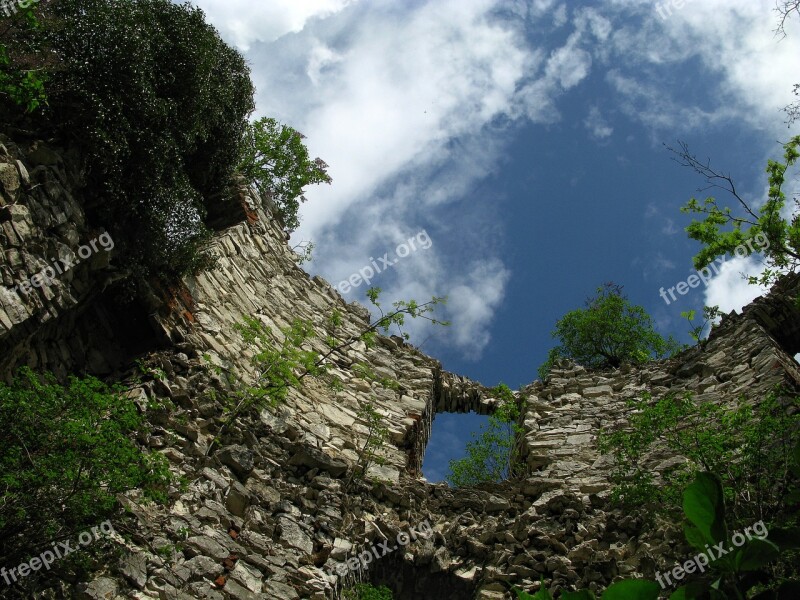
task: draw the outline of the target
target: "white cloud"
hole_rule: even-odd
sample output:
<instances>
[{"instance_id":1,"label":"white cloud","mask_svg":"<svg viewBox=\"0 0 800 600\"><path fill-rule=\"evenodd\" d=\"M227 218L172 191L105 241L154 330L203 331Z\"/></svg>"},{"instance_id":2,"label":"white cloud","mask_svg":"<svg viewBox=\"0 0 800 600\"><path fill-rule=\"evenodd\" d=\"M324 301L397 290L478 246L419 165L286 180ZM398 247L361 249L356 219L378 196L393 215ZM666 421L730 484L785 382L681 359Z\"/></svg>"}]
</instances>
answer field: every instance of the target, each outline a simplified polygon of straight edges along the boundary
<instances>
[{"instance_id":1,"label":"white cloud","mask_svg":"<svg viewBox=\"0 0 800 600\"><path fill-rule=\"evenodd\" d=\"M314 268L336 283L424 225L434 237L434 248L411 258L381 282L386 298L450 295L451 344L474 357L488 343L491 318L502 301L509 276L497 240L503 236L487 230L497 198L487 197L485 207L466 206L462 199L497 169L509 139L522 122L552 125L561 119L559 105L564 95L577 92L593 71L601 71L615 96L619 112L655 131L677 131L723 124L734 118L768 130L781 123L777 109L787 104L800 44L800 33L779 42L771 37L774 16L768 3L749 0L705 0L688 4L664 21L655 14L651 0L612 0L593 7L574 8L555 0L419 0L411 2L336 0L278 0L268 3L246 3L241 0L197 0L226 39L246 49L257 88L259 114L274 116L305 133L311 154L329 163L334 185L309 189L297 238L312 239L318 244ZM699 108L660 77L663 68L694 58L705 66L715 101ZM597 139L609 138L615 129L594 106L584 124ZM573 29L553 37L563 41L546 45L530 32L540 26L545 32L566 25Z\"/></svg>"},{"instance_id":2,"label":"white cloud","mask_svg":"<svg viewBox=\"0 0 800 600\"><path fill-rule=\"evenodd\" d=\"M722 264L719 275L711 280L705 292L705 306L719 306L721 311L727 314L734 310L740 312L742 308L757 297L766 293L768 289L761 286L751 285L742 277L743 272L754 276L763 268L758 260L752 257L742 258L735 257Z\"/></svg>"},{"instance_id":3,"label":"white cloud","mask_svg":"<svg viewBox=\"0 0 800 600\"><path fill-rule=\"evenodd\" d=\"M642 122L655 128L692 128L726 119L735 119L766 130L785 133L778 110L791 101L791 85L797 77L797 57L800 53L800 28L796 22L792 22L790 35L782 40L773 35L776 24L775 2L746 0L707 0L688 2L681 8L673 8L667 18L660 18L651 0L613 0L607 9L618 16L639 14L643 23L621 23L611 36L615 62L620 66L608 78L627 103L631 116L638 115ZM663 73L658 67L687 61L692 58L698 59L707 71L702 85L715 87L716 103L702 110L692 106L693 98L682 98L669 83L658 79ZM650 81L643 80L643 67L651 70Z\"/></svg>"},{"instance_id":4,"label":"white cloud","mask_svg":"<svg viewBox=\"0 0 800 600\"><path fill-rule=\"evenodd\" d=\"M581 82L588 74L591 68L592 61L591 56L588 52L580 48L581 35L577 32L572 34L564 46L554 51L548 61L545 74L548 79L557 80L563 90L568 90Z\"/></svg>"},{"instance_id":5,"label":"white cloud","mask_svg":"<svg viewBox=\"0 0 800 600\"><path fill-rule=\"evenodd\" d=\"M327 17L340 11L356 0L271 0L267 2L255 2L251 0L203 0L197 3L204 11L209 19L220 31L223 37L241 49L246 50L256 41L269 43L288 33L301 31L310 19Z\"/></svg>"},{"instance_id":6,"label":"white cloud","mask_svg":"<svg viewBox=\"0 0 800 600\"><path fill-rule=\"evenodd\" d=\"M504 296L508 275L494 238L487 237L482 222L491 218L491 211L458 205L477 183L497 168L509 120L525 114L517 108L520 90L545 63L546 53L527 46L516 23L493 18L494 0L448 1L405 4L386 2L359 3L328 18L309 21L301 32L285 36L270 46L261 45L249 55L257 84L259 113L277 116L306 134L309 150L329 163L334 185L309 189L310 202L302 207L302 224L295 237L316 241L316 257L312 267L335 284L430 221L439 228L432 250L413 257L374 283L383 287L386 300L448 295L448 316L454 325L442 335L467 356L476 357L488 342L492 317ZM550 64L545 94L555 95L583 78L591 59L576 49L577 61L561 52ZM411 321L408 328L417 341L429 332L423 323ZM449 249L453 239L469 240L457 260ZM365 286L349 296L362 301ZM554 110L546 117L558 118ZM487 197L487 207L496 199Z\"/></svg>"},{"instance_id":7,"label":"white cloud","mask_svg":"<svg viewBox=\"0 0 800 600\"><path fill-rule=\"evenodd\" d=\"M602 140L611 136L613 132L613 129L604 118L597 106L592 106L587 117L584 121L585 126L593 137L598 140Z\"/></svg>"}]
</instances>

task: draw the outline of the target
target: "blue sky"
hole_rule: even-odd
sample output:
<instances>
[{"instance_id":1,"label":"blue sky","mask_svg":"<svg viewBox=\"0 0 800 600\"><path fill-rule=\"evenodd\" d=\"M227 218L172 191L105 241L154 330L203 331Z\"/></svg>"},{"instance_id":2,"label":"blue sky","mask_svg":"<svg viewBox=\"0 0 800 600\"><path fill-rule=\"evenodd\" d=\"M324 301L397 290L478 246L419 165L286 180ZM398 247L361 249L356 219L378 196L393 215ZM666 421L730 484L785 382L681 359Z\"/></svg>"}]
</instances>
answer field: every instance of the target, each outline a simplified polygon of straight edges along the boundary
<instances>
[{"instance_id":1,"label":"blue sky","mask_svg":"<svg viewBox=\"0 0 800 600\"><path fill-rule=\"evenodd\" d=\"M726 312L741 307L760 292L742 282L740 272L758 270L756 262L731 259L713 281L666 306L658 292L688 278L696 246L683 231L690 219L677 210L704 182L672 161L663 146L683 139L698 154L734 176L743 195L757 205L765 197L765 160L781 155L779 143L791 137L780 109L792 101L792 84L800 82L800 19L789 22L787 38L775 38L774 0L686 0L681 6L637 0L581 2L550 0L277 0L263 3L240 0L202 0L197 3L227 40L241 49L250 63L257 88L257 116L273 116L305 133L310 151L329 163L333 184L309 190L294 241L311 240L317 245L308 270L336 285L386 254L398 261L372 279L388 300L448 296L449 329L439 331L417 322L410 327L416 343L451 370L493 386L502 381L514 388L532 381L552 342L550 333L557 318L579 305L603 282L614 281L654 316L661 331L687 340L681 311L718 303ZM464 420L440 415L435 422L435 447L429 446L424 473L438 480L467 435ZM430 242L397 259L398 245L423 233ZM363 300L366 284L347 292L348 299Z\"/></svg>"}]
</instances>

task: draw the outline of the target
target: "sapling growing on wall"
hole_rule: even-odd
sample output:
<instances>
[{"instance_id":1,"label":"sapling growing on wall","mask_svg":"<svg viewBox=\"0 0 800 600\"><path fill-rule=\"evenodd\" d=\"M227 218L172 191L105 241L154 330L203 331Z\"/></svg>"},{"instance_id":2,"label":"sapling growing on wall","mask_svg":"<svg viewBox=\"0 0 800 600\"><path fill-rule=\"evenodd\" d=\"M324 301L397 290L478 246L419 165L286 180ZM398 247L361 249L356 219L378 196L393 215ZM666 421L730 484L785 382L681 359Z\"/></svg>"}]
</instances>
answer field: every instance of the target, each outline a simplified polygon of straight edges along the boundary
<instances>
[{"instance_id":1,"label":"sapling growing on wall","mask_svg":"<svg viewBox=\"0 0 800 600\"><path fill-rule=\"evenodd\" d=\"M372 403L367 403L358 410L357 416L367 426L367 438L358 453L359 457L356 465L351 471L345 486L345 490L349 489L353 482L364 480L369 469L373 464L382 465L387 464L382 452L389 435L389 430L381 413L377 411Z\"/></svg>"},{"instance_id":2,"label":"sapling growing on wall","mask_svg":"<svg viewBox=\"0 0 800 600\"><path fill-rule=\"evenodd\" d=\"M483 426L479 435L472 434L474 439L467 443L467 457L449 462L450 472L447 479L454 487L462 487L487 482L498 482L514 475L518 466L517 439L522 432L522 428L516 422L519 417L520 410L513 392L503 383L492 390L501 401L493 414L489 416L487 425Z\"/></svg>"},{"instance_id":3,"label":"sapling growing on wall","mask_svg":"<svg viewBox=\"0 0 800 600\"><path fill-rule=\"evenodd\" d=\"M655 358L661 358L677 351L680 345L671 338L663 338L656 330L652 319L642 307L631 303L623 293L621 286L608 282L597 289L597 296L587 299L585 308L571 311L559 320L551 336L558 339L559 345L550 350L547 361L538 368L541 380L547 379L550 370L558 359L566 358L588 368L618 367L624 363L642 363Z\"/></svg>"},{"instance_id":4,"label":"sapling growing on wall","mask_svg":"<svg viewBox=\"0 0 800 600\"><path fill-rule=\"evenodd\" d=\"M692 339L697 343L701 343L703 334L708 326L716 319L723 315L718 306L705 306L702 311L703 321L696 326L694 322L696 312L692 310L681 312L681 317L685 318L689 323L691 328L689 332Z\"/></svg>"},{"instance_id":5,"label":"sapling growing on wall","mask_svg":"<svg viewBox=\"0 0 800 600\"><path fill-rule=\"evenodd\" d=\"M327 362L334 353L343 351L360 341L371 347L379 331L387 333L395 326L406 340L408 336L402 329L406 317L424 319L436 324L445 325L449 324L429 316L437 305L446 302L444 297L432 297L430 301L420 304L413 300L393 302L393 311L385 313L379 301L380 288L371 288L366 294L381 315L356 335L338 337L343 318L338 311L333 311L328 320L328 334L324 339L328 351L319 352L309 347L317 333L312 323L298 319L281 331L282 340L277 344L273 332L256 317L246 317L236 326L245 341L256 350L252 361L258 372L258 376L253 384L241 387L233 393L234 405L207 453L212 453L221 437L233 422L243 413L254 408L274 407L284 401L292 388L298 388L306 377L325 377L328 373ZM328 382L336 388L342 384L331 376Z\"/></svg>"}]
</instances>

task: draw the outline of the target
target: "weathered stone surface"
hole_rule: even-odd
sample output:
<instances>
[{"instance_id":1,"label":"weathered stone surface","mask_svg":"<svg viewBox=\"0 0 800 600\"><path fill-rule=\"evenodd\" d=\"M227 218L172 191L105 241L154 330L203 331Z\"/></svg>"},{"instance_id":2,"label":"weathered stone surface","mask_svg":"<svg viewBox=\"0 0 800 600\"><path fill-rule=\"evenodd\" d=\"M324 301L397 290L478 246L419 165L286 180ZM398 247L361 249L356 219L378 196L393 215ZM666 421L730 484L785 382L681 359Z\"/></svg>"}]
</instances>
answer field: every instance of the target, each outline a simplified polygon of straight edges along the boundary
<instances>
[{"instance_id":1,"label":"weathered stone surface","mask_svg":"<svg viewBox=\"0 0 800 600\"><path fill-rule=\"evenodd\" d=\"M329 356L328 371L342 382L341 392L309 377L279 407L241 416L223 435L221 448L208 452L226 414L227 372L235 373L243 385L254 381L253 352L234 326L245 315L255 315L274 333L300 317L314 324L321 352L328 316L335 310L342 314L342 335L357 336L368 324L369 314L362 306L345 302L322 278L309 278L298 266L280 227L250 191L241 191L250 213L214 235L213 247L220 257L220 268L185 279L174 291L151 290L140 306L156 342L141 360L164 377L146 377L130 372L131 396L150 421L138 441L170 458L172 468L189 482L186 490L172 488L170 506L142 504L135 493L121 498L138 528L121 568L94 578L84 591L69 589L82 598L228 598L339 599L342 586L358 579L346 564L385 541L393 551L370 560L369 573L403 585L403 599L502 598L511 584L533 591L543 576L552 590L591 587L598 594L620 574L650 576L690 553L678 530L644 528L638 519L608 507L610 460L597 452L599 429L624 427L629 416L627 401L648 392L655 398L692 391L706 401L733 402L742 394L754 400L780 382L796 388L800 371L784 348L798 341L798 315L786 291L800 288L797 277L715 328L707 343L669 360L596 372L561 361L546 384L536 381L519 392L528 399L520 451L528 470L520 480L456 491L418 478L435 413L445 411L490 413L498 401L485 386L442 370L441 365L398 338L380 337L373 348L359 342ZM25 293L13 289L54 256L73 256L92 231L77 201L79 186L70 179L63 160L36 145L31 157L0 135L0 204L0 376L22 364L63 373L92 369L109 373L133 361L108 324L122 318L100 300L114 263L87 264L49 287ZM384 415L393 437L384 449L386 465L371 468L365 481L353 481L345 491L347 469L356 463L369 431L357 413L369 401ZM400 547L396 537L428 519L434 534ZM360 363L398 382L398 390L365 379L353 366ZM644 459L657 473L681 459L658 452ZM155 411L150 406L168 399L175 407Z\"/></svg>"},{"instance_id":2,"label":"weathered stone surface","mask_svg":"<svg viewBox=\"0 0 800 600\"><path fill-rule=\"evenodd\" d=\"M84 600L111 600L116 599L119 587L116 581L107 577L101 577L88 584L82 592L80 597Z\"/></svg>"},{"instance_id":3,"label":"weathered stone surface","mask_svg":"<svg viewBox=\"0 0 800 600\"><path fill-rule=\"evenodd\" d=\"M305 554L310 554L313 549L313 543L310 536L304 532L300 525L296 521L289 517L281 516L278 521L281 542L285 545L299 550Z\"/></svg>"},{"instance_id":4,"label":"weathered stone surface","mask_svg":"<svg viewBox=\"0 0 800 600\"><path fill-rule=\"evenodd\" d=\"M140 590L144 589L147 579L147 559L144 553L137 552L124 557L120 568L121 573L125 576L128 581Z\"/></svg>"},{"instance_id":5,"label":"weathered stone surface","mask_svg":"<svg viewBox=\"0 0 800 600\"><path fill-rule=\"evenodd\" d=\"M277 600L295 600L299 599L299 596L293 587L277 581L267 581L264 585L264 590L268 598L273 598Z\"/></svg>"},{"instance_id":6,"label":"weathered stone surface","mask_svg":"<svg viewBox=\"0 0 800 600\"><path fill-rule=\"evenodd\" d=\"M252 450L240 445L234 445L223 448L217 455L221 463L231 468L236 475L242 479L246 479L254 467L254 456Z\"/></svg>"},{"instance_id":7,"label":"weathered stone surface","mask_svg":"<svg viewBox=\"0 0 800 600\"><path fill-rule=\"evenodd\" d=\"M326 471L334 477L342 476L347 470L347 463L343 460L331 457L324 452L315 448L301 445L295 447L295 450L288 464L299 466L302 465L314 469L318 469Z\"/></svg>"}]
</instances>

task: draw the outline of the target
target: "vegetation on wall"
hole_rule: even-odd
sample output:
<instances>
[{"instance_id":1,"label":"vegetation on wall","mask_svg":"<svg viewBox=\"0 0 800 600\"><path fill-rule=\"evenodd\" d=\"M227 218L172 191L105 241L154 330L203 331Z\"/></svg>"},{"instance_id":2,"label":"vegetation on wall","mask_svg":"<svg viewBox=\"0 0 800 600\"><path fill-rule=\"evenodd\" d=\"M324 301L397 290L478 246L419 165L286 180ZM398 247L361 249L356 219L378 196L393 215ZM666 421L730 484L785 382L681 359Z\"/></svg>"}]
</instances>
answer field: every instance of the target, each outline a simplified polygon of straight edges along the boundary
<instances>
[{"instance_id":1,"label":"vegetation on wall","mask_svg":"<svg viewBox=\"0 0 800 600\"><path fill-rule=\"evenodd\" d=\"M332 180L327 173L328 166L319 158L311 160L308 151L303 142L304 136L292 128L271 118L262 118L250 124L245 133L242 152L243 156L238 168L240 173L265 196L270 198L288 231L293 231L299 225L298 212L300 204L306 201L304 190L308 185L324 183L330 184Z\"/></svg>"},{"instance_id":2,"label":"vegetation on wall","mask_svg":"<svg viewBox=\"0 0 800 600\"><path fill-rule=\"evenodd\" d=\"M653 321L643 307L631 303L623 293L621 287L611 282L598 288L595 296L586 300L586 308L571 311L558 321L552 335L560 344L550 350L547 361L539 367L540 379L546 379L552 366L560 359L565 358L588 368L617 367L626 362L637 364L666 356L678 350L680 345L671 338L664 339L655 329Z\"/></svg>"},{"instance_id":3,"label":"vegetation on wall","mask_svg":"<svg viewBox=\"0 0 800 600\"><path fill-rule=\"evenodd\" d=\"M730 256L749 256L754 253L762 253L767 265L759 276L750 276L749 281L754 284L771 285L785 272L796 272L800 266L800 217L796 216L800 200L794 198L794 210L785 211L787 200L784 188L790 171L800 157L800 136L796 136L783 145L783 160L769 160L767 166L768 192L766 201L758 207L747 202L740 194L732 177L712 167L710 162L698 159L682 141L677 149L670 148L679 164L690 168L702 176L711 188L718 188L736 200L734 208L720 204L716 197L706 197L702 202L692 197L681 210L686 213L702 216L701 220L695 218L686 229L689 237L701 243L701 249L694 258L695 267L699 269L706 267L719 257ZM791 121L791 105L788 109Z\"/></svg>"},{"instance_id":4,"label":"vegetation on wall","mask_svg":"<svg viewBox=\"0 0 800 600\"><path fill-rule=\"evenodd\" d=\"M380 315L358 334L341 336L342 317L336 310L327 318L328 335L323 339L327 349L324 353L313 349L315 329L312 323L297 318L277 335L258 318L245 316L242 323L237 326L245 341L253 347L255 353L252 361L258 373L256 381L249 386L242 386L233 380L231 399L231 408L213 444L208 449L209 454L215 449L219 440L233 422L249 410L276 406L285 400L290 390L299 387L306 377L326 378L333 389L339 389L342 383L328 372L328 360L334 353L343 351L358 342L364 342L369 349L374 343L379 330L387 333L395 326L402 335L407 336L402 329L406 317L421 318L440 325L449 324L429 316L436 306L445 302L446 298L432 297L430 301L420 304L413 300L393 302L393 310L385 314L379 301L381 288L371 288L367 293L370 302ZM367 413L365 418L369 423L375 416ZM372 447L365 450L368 455L375 451Z\"/></svg>"},{"instance_id":5,"label":"vegetation on wall","mask_svg":"<svg viewBox=\"0 0 800 600\"><path fill-rule=\"evenodd\" d=\"M756 404L742 400L738 406L729 407L695 399L690 394L683 397L667 396L655 402L648 396L630 403L631 416L625 429L601 432L600 452L612 454L614 461L610 478L613 484L611 501L626 511L636 511L652 519L657 515L674 520L680 514L683 490L701 472L715 473L725 505L725 526L732 531L740 530L761 520L770 531L799 527L798 510L800 503L800 482L798 478L797 433L800 429L800 399L786 397L777 391ZM646 459L658 452L676 457L658 480L652 468L645 467ZM779 562L773 569L776 576L798 575L787 563ZM797 560L797 555L788 553L786 560Z\"/></svg>"},{"instance_id":6,"label":"vegetation on wall","mask_svg":"<svg viewBox=\"0 0 800 600\"><path fill-rule=\"evenodd\" d=\"M390 589L382 585L377 587L367 583L360 583L343 591L343 598L346 600L392 600L393 596Z\"/></svg>"},{"instance_id":7,"label":"vegetation on wall","mask_svg":"<svg viewBox=\"0 0 800 600\"><path fill-rule=\"evenodd\" d=\"M86 207L91 219L105 225L113 235L124 265L141 277L155 275L170 278L208 266L210 258L203 249L210 235L204 224L207 206L227 190L240 154L240 141L247 126L246 116L253 110L253 88L243 56L223 42L199 9L162 0L61 0L42 7L43 26L37 38L41 49L55 57L47 89L49 108L43 113L47 124L80 149L88 168L86 197L93 199Z\"/></svg>"},{"instance_id":8,"label":"vegetation on wall","mask_svg":"<svg viewBox=\"0 0 800 600\"><path fill-rule=\"evenodd\" d=\"M4 18L0 22L0 107L10 112L21 109L27 115L43 108L47 101L45 86L47 78L43 68L26 60L31 51L30 38L42 27L32 6L17 7L16 13ZM10 39L14 39L16 43L6 43Z\"/></svg>"},{"instance_id":9,"label":"vegetation on wall","mask_svg":"<svg viewBox=\"0 0 800 600\"><path fill-rule=\"evenodd\" d=\"M171 480L165 457L157 453L150 454L140 450L134 439L135 434L144 421L135 404L119 388L109 387L93 377L71 377L66 385L59 384L51 374L38 375L24 367L10 384L0 383L0 479L0 537L4 541L0 564L10 564L34 543L67 538L88 525L94 525L117 510L116 494L139 487L153 500L164 501L167 487Z\"/></svg>"},{"instance_id":10,"label":"vegetation on wall","mask_svg":"<svg viewBox=\"0 0 800 600\"><path fill-rule=\"evenodd\" d=\"M517 441L523 429L517 424L520 414L520 407L512 391L503 383L491 390L500 400L493 414L488 417L488 423L481 426L479 434L472 433L473 439L467 443L465 458L450 461L447 482L456 487L471 486L486 482L499 482L516 474L519 467L519 458L517 452Z\"/></svg>"},{"instance_id":11,"label":"vegetation on wall","mask_svg":"<svg viewBox=\"0 0 800 600\"><path fill-rule=\"evenodd\" d=\"M629 510L642 506L650 513L678 513L681 491L697 473L705 470L720 474L733 527L744 525L769 515L779 519L788 518L791 505L785 504L793 481L789 476L795 437L800 426L800 400L787 398L776 392L755 404L741 399L738 406L725 406L697 399L690 394L680 397L669 395L655 401L648 395L629 402L630 416L624 429L601 432L600 450L613 456L614 464L610 479L616 484L611 498ZM657 481L653 472L645 468L645 459L657 449L681 458L666 470L663 480Z\"/></svg>"},{"instance_id":12,"label":"vegetation on wall","mask_svg":"<svg viewBox=\"0 0 800 600\"><path fill-rule=\"evenodd\" d=\"M696 474L683 491L682 502L684 520L683 527L686 540L698 553L683 565L694 562L694 569L687 568L681 579L688 574L688 582L670 593L671 584L677 584L668 577L672 569L656 573L657 582L646 579L626 579L613 583L600 596L600 600L657 600L665 590L671 600L741 600L748 598L763 600L792 600L800 595L800 575L797 571L797 551L800 546L800 530L796 526L766 528L761 520L735 531L728 527L729 520L722 484L718 476L711 472L703 471ZM514 588L518 600L552 600L552 596L542 580L539 590L533 594ZM562 591L560 598L567 600L594 600L597 596L590 590ZM800 445L796 445L790 467L796 485L800 482ZM703 563L703 569L696 566Z\"/></svg>"},{"instance_id":13,"label":"vegetation on wall","mask_svg":"<svg viewBox=\"0 0 800 600\"><path fill-rule=\"evenodd\" d=\"M309 158L301 133L268 117L249 124L247 118L254 109L254 90L247 65L240 53L226 44L198 8L165 0L58 0L23 9L0 25L0 104L9 111L4 120L51 133L80 151L86 176L85 207L91 223L104 226L115 239L115 259L134 283L154 276L167 281L211 267L215 262L207 247L211 234L206 224L208 212L229 192L237 170L273 202L277 215L290 231L298 225L297 212L307 185L330 182L324 161Z\"/></svg>"}]
</instances>

